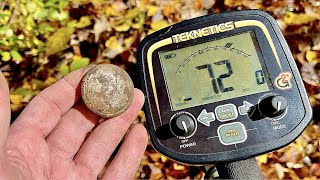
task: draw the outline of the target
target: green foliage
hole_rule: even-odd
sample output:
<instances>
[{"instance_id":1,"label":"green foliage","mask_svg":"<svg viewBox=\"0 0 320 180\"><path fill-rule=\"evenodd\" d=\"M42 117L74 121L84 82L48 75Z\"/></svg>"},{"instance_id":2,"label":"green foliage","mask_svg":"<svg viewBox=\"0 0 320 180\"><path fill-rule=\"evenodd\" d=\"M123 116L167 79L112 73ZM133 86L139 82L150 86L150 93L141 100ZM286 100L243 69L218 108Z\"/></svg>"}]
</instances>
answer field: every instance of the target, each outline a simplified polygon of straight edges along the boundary
<instances>
[{"instance_id":1,"label":"green foliage","mask_svg":"<svg viewBox=\"0 0 320 180\"><path fill-rule=\"evenodd\" d=\"M140 29L143 25L145 21L145 11L143 11L139 8L133 8L135 9L128 10L127 14L124 17L113 23L113 27L116 31L121 32L128 31L131 27L135 29Z\"/></svg>"},{"instance_id":2,"label":"green foliage","mask_svg":"<svg viewBox=\"0 0 320 180\"><path fill-rule=\"evenodd\" d=\"M70 2L62 0L50 0L46 1L38 0L21 0L17 1L13 0L8 0L7 3L8 8L0 11L0 50L2 58L2 61L8 61L11 59L17 63L23 62L22 52L27 52L31 51L31 53L35 58L39 58L38 55L42 56L44 55L48 56L63 50L63 46L65 46L70 39L65 37L70 36L75 31L68 27L65 32L65 36L61 36L61 32L64 28L69 20L69 13L67 10ZM57 27L62 27L57 32L57 34L51 34L56 31ZM8 53L8 52L10 53L10 58ZM46 44L51 44L47 46Z\"/></svg>"},{"instance_id":3,"label":"green foliage","mask_svg":"<svg viewBox=\"0 0 320 180\"><path fill-rule=\"evenodd\" d=\"M74 32L74 27L63 27L57 31L50 37L48 38L47 42L46 55L49 56L57 53L63 50L67 44L70 40L71 36Z\"/></svg>"},{"instance_id":4,"label":"green foliage","mask_svg":"<svg viewBox=\"0 0 320 180\"><path fill-rule=\"evenodd\" d=\"M79 69L88 65L89 65L90 61L89 58L86 58L75 56L74 55L72 63L70 65L70 70L73 71Z\"/></svg>"},{"instance_id":5,"label":"green foliage","mask_svg":"<svg viewBox=\"0 0 320 180\"><path fill-rule=\"evenodd\" d=\"M22 57L19 52L15 50L11 50L10 53L11 56L14 61L18 63L22 61Z\"/></svg>"},{"instance_id":6,"label":"green foliage","mask_svg":"<svg viewBox=\"0 0 320 180\"><path fill-rule=\"evenodd\" d=\"M24 96L29 94L33 94L33 91L32 90L21 87L20 87L16 89L15 89L13 93L12 94Z\"/></svg>"},{"instance_id":7,"label":"green foliage","mask_svg":"<svg viewBox=\"0 0 320 180\"><path fill-rule=\"evenodd\" d=\"M73 56L72 61L70 64L70 65L65 64L61 64L59 69L59 73L64 76L65 76L71 72L86 66L89 65L90 61L90 59L85 57L77 56Z\"/></svg>"},{"instance_id":8,"label":"green foliage","mask_svg":"<svg viewBox=\"0 0 320 180\"><path fill-rule=\"evenodd\" d=\"M59 69L60 74L64 76L67 76L65 75L69 74L70 71L68 66L66 64L62 64Z\"/></svg>"}]
</instances>

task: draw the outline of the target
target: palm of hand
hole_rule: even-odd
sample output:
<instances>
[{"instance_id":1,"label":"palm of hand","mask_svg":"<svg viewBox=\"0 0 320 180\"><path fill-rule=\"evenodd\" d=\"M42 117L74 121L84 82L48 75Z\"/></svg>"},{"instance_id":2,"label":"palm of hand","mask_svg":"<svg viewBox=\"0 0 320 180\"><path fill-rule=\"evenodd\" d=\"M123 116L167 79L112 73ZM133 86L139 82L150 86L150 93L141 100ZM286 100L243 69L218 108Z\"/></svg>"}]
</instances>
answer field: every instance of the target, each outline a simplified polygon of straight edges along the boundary
<instances>
[{"instance_id":1,"label":"palm of hand","mask_svg":"<svg viewBox=\"0 0 320 180\"><path fill-rule=\"evenodd\" d=\"M80 97L79 83L83 75L89 69L86 68L72 73L45 90L33 99L9 129L10 109L8 90L7 86L1 73L0 74L0 97L5 97L0 99L0 124L1 128L0 137L0 179L96 179L99 173L117 146L135 118L143 103L143 95L139 90L135 90L135 95L134 100L130 108L125 112L119 116L105 121L95 128L91 134L86 140L86 134L93 128L100 118L100 117L90 112L85 106ZM130 131L115 157L109 165L102 179L124 179L133 178L147 142L147 137L145 129L139 125L135 125Z\"/></svg>"}]
</instances>

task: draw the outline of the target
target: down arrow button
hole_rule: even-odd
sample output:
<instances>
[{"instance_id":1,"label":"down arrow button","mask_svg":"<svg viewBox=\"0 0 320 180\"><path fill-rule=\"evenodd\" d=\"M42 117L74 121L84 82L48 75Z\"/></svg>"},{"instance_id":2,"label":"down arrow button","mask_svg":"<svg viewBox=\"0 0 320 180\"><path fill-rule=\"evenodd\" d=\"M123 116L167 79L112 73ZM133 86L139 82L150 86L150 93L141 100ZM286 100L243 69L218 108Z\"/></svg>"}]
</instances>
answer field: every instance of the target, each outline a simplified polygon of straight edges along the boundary
<instances>
[{"instance_id":1,"label":"down arrow button","mask_svg":"<svg viewBox=\"0 0 320 180\"><path fill-rule=\"evenodd\" d=\"M205 110L207 109L203 109L199 116L198 115L197 121L198 121L204 125L209 127L210 126L210 122L214 121L215 120L215 116L213 112L209 112L209 113Z\"/></svg>"}]
</instances>

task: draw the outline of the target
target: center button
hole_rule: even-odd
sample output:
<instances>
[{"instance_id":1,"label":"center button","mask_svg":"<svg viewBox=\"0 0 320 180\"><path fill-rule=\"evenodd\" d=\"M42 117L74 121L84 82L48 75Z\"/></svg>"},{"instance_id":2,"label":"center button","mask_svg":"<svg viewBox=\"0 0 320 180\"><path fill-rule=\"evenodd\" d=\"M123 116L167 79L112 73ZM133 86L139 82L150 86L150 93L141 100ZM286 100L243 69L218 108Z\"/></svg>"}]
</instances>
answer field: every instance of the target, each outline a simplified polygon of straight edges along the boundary
<instances>
[{"instance_id":1,"label":"center button","mask_svg":"<svg viewBox=\"0 0 320 180\"><path fill-rule=\"evenodd\" d=\"M223 105L216 107L215 112L216 115L218 120L222 122L235 119L238 117L238 114L236 106L233 104L227 104Z\"/></svg>"},{"instance_id":2,"label":"center button","mask_svg":"<svg viewBox=\"0 0 320 180\"><path fill-rule=\"evenodd\" d=\"M217 130L218 136L221 143L225 145L230 145L244 142L247 138L247 135L246 130L243 124L239 122L232 122L234 123L230 123L219 126Z\"/></svg>"}]
</instances>

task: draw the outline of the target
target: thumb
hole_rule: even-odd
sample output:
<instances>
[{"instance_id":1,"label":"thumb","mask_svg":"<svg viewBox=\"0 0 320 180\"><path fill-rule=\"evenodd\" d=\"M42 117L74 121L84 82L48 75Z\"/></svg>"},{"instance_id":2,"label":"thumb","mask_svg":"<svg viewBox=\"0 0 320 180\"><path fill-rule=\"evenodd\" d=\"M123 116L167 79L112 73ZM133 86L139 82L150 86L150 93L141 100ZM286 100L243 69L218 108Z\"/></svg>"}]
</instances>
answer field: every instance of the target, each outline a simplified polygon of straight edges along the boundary
<instances>
[{"instance_id":1,"label":"thumb","mask_svg":"<svg viewBox=\"0 0 320 180\"><path fill-rule=\"evenodd\" d=\"M10 121L11 112L10 105L10 97L8 85L5 78L0 70L0 148L3 148L5 145L8 133Z\"/></svg>"}]
</instances>

